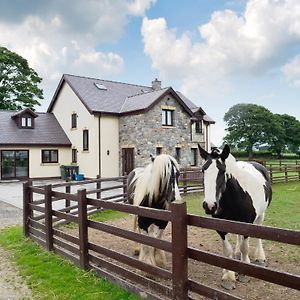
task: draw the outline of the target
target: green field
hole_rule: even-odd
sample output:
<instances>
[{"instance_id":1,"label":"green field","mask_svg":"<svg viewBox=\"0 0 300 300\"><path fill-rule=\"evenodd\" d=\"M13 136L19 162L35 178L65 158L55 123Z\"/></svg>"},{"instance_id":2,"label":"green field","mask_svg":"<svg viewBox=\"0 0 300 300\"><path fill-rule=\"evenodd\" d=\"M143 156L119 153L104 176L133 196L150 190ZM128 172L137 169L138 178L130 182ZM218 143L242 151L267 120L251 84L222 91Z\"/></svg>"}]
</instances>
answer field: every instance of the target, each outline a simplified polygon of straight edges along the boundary
<instances>
[{"instance_id":1,"label":"green field","mask_svg":"<svg viewBox=\"0 0 300 300\"><path fill-rule=\"evenodd\" d=\"M0 245L12 254L12 257L19 269L22 276L32 290L33 294L36 299L108 299L140 299L126 291L115 286L109 282L100 278L92 272L86 272L76 267L67 261L54 254L47 252L32 241L23 237L21 227L13 227L0 231ZM271 226L300 230L300 185L298 181L293 183L279 184L273 186L273 200L266 214L265 224ZM202 207L203 195L198 193L185 196L187 203L189 213L200 215L204 215ZM112 211L106 211L98 214L92 218L99 221L104 221L126 216L126 214ZM299 261L299 252L296 248L293 255L294 261Z\"/></svg>"}]
</instances>

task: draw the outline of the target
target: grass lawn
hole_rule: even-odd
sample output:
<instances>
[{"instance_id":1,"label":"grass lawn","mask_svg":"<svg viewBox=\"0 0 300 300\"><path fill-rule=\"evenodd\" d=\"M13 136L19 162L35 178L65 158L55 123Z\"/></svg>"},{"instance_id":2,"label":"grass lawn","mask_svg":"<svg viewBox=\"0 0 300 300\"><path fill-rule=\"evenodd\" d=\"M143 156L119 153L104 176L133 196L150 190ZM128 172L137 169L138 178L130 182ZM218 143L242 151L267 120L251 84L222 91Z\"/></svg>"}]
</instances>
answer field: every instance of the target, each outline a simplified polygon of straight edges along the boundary
<instances>
[{"instance_id":1,"label":"grass lawn","mask_svg":"<svg viewBox=\"0 0 300 300\"><path fill-rule=\"evenodd\" d=\"M300 230L300 186L299 182L291 182L289 183L282 183L273 185L273 198L271 203L269 207L266 212L265 220L264 224L270 226L292 229L293 230ZM194 194L190 194L185 197L187 204L189 214L190 213L203 216L204 214L202 207L203 198L203 194L196 193Z\"/></svg>"},{"instance_id":2,"label":"grass lawn","mask_svg":"<svg viewBox=\"0 0 300 300\"><path fill-rule=\"evenodd\" d=\"M93 272L86 272L76 267L72 264L56 255L48 252L29 239L25 239L22 234L22 228L19 226L6 229L0 231L0 245L11 252L13 258L20 271L21 276L26 279L27 284L31 289L35 299L67 299L104 300L114 300L125 299L133 300L139 298L127 291L118 287L94 274Z\"/></svg>"},{"instance_id":3,"label":"grass lawn","mask_svg":"<svg viewBox=\"0 0 300 300\"><path fill-rule=\"evenodd\" d=\"M11 227L0 231L0 245L12 254L12 259L16 262L21 274L33 292L33 296L37 299L95 299L100 300L121 299L139 299L139 298L124 290L97 276L92 272L87 272L80 269L56 255L46 251L32 241L23 237L21 227ZM267 211L266 216L265 225L300 230L300 186L299 182L293 182L284 184L277 184L273 186L273 199L271 204ZM202 207L203 193L195 193L185 196L187 203L189 213L200 215L204 215ZM101 221L105 221L126 216L124 213L113 211L105 211L90 217L94 220ZM299 261L299 252L296 248L293 254L295 261Z\"/></svg>"}]
</instances>

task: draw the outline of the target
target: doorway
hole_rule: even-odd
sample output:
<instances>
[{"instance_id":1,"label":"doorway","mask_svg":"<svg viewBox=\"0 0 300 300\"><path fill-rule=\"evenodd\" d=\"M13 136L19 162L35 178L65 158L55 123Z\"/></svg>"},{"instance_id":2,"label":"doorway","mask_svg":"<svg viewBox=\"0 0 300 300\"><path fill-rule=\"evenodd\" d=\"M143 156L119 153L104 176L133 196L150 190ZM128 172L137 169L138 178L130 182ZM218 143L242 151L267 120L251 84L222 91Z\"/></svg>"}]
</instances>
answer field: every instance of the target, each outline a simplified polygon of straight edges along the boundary
<instances>
[{"instance_id":1,"label":"doorway","mask_svg":"<svg viewBox=\"0 0 300 300\"><path fill-rule=\"evenodd\" d=\"M17 179L28 178L29 176L29 151L27 150L1 150L1 178L4 179L14 179L19 178Z\"/></svg>"},{"instance_id":2,"label":"doorway","mask_svg":"<svg viewBox=\"0 0 300 300\"><path fill-rule=\"evenodd\" d=\"M134 148L122 148L122 172L124 176L125 173L128 174L134 169Z\"/></svg>"}]
</instances>

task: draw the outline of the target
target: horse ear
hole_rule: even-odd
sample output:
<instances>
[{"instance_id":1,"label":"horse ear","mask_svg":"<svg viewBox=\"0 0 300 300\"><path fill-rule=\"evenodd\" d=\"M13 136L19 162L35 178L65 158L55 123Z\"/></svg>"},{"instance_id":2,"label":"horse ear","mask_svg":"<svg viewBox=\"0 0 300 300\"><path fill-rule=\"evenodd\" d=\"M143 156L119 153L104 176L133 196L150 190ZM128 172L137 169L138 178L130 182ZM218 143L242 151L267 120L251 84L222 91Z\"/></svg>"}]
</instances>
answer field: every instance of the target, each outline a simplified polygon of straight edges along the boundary
<instances>
[{"instance_id":1,"label":"horse ear","mask_svg":"<svg viewBox=\"0 0 300 300\"><path fill-rule=\"evenodd\" d=\"M200 154L201 157L206 160L209 154L209 153L198 144L198 147Z\"/></svg>"},{"instance_id":2,"label":"horse ear","mask_svg":"<svg viewBox=\"0 0 300 300\"><path fill-rule=\"evenodd\" d=\"M222 152L220 156L223 162L224 161L228 158L228 157L230 153L230 148L226 143L225 145Z\"/></svg>"}]
</instances>

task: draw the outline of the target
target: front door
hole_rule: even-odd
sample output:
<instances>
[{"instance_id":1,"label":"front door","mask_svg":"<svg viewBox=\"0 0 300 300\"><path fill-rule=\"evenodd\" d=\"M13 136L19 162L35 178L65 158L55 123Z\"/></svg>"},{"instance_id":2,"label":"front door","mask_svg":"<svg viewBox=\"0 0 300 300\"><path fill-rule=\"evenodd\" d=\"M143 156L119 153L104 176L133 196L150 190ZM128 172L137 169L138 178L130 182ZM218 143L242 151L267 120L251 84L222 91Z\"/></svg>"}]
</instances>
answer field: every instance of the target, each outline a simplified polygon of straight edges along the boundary
<instances>
[{"instance_id":1,"label":"front door","mask_svg":"<svg viewBox=\"0 0 300 300\"><path fill-rule=\"evenodd\" d=\"M134 169L134 148L122 148L122 172L124 176L125 173L128 174Z\"/></svg>"},{"instance_id":2,"label":"front door","mask_svg":"<svg viewBox=\"0 0 300 300\"><path fill-rule=\"evenodd\" d=\"M24 178L28 178L29 176L29 151L27 150L2 150L1 153L1 178L3 179Z\"/></svg>"}]
</instances>

